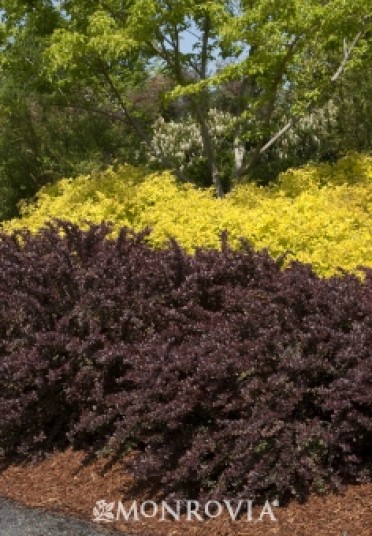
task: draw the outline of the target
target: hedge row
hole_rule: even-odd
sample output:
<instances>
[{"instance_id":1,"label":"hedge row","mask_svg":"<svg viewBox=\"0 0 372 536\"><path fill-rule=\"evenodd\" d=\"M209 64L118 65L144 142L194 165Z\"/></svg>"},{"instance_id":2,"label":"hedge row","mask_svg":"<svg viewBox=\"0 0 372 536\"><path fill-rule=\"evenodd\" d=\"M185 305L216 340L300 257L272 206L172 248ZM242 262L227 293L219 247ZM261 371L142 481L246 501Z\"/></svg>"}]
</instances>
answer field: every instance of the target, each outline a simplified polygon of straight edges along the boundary
<instances>
[{"instance_id":1,"label":"hedge row","mask_svg":"<svg viewBox=\"0 0 372 536\"><path fill-rule=\"evenodd\" d=\"M139 231L150 225L153 230L148 239L153 246L162 247L171 235L188 251L192 252L198 247L218 248L220 232L227 229L231 246L238 249L242 235L258 250L266 247L275 258L286 252L288 261L293 259L312 264L317 273L328 276L337 272L338 267L354 272L360 264L372 267L371 232L372 192L372 157L352 154L333 165L326 164L287 171L273 188L262 188L247 184L236 188L223 200L214 199L212 191L197 189L191 185L179 184L170 173L148 175L142 170L124 166L115 171L111 169L92 177L86 176L71 180L65 180L41 190L35 203L22 207L23 217L6 224L6 229L11 230L24 226L32 230L38 229L52 217L68 220L83 226L86 221L97 223L110 220L117 229L127 225Z\"/></svg>"},{"instance_id":2,"label":"hedge row","mask_svg":"<svg viewBox=\"0 0 372 536\"><path fill-rule=\"evenodd\" d=\"M94 226L85 231L70 223L60 222L35 235L26 232L0 235L0 446L6 458L39 453L71 445L98 453L103 449L119 455L128 449L136 450L130 466L138 479L161 482L165 495L174 498L243 498L304 496L311 490L323 490L330 484L367 479L372 477L372 271L367 269L364 282L354 276L319 278L309 266L294 262L285 270L265 252L256 253L244 242L239 252L229 248L224 237L220 251L198 250L190 257L174 242L168 249L158 250L148 247L144 237L122 229L116 240L107 240L108 226Z\"/></svg>"}]
</instances>

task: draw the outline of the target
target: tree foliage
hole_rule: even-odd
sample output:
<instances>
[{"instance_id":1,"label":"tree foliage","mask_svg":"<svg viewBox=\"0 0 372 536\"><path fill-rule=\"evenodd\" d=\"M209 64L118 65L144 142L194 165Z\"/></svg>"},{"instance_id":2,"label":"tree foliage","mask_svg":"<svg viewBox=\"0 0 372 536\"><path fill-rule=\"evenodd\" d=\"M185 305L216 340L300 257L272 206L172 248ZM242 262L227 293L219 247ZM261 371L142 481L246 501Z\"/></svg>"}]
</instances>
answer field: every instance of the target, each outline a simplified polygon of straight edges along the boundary
<instances>
[{"instance_id":1,"label":"tree foliage","mask_svg":"<svg viewBox=\"0 0 372 536\"><path fill-rule=\"evenodd\" d=\"M327 158L346 149L367 149L362 141L355 148L355 136L345 126L343 110L351 104L356 111L366 106L368 95L362 91L356 102L352 95L360 77L364 76L367 89L370 75L370 14L368 0L330 0L323 2L308 0L271 1L195 0L111 0L93 2L72 0L27 2L20 0L7 0L4 7L2 33L6 63L12 55L17 59L10 72L22 72L21 51L26 45L25 38L37 41L38 61L32 65L32 78L38 86L50 87L54 99L88 110L92 119L98 115L119 122L130 136L120 131L123 145L128 137L132 151L124 151L127 160L135 161L134 152L147 153L162 167L173 169L181 180L195 179L195 175L207 176L219 196L235 182L268 164L272 174L290 164L302 163L312 156ZM200 133L201 144L195 155L188 156L187 168L174 159L156 143L156 127L160 117L180 125L193 123ZM296 139L308 141L301 133L302 124L313 124L307 119L323 113L331 104L336 106L340 124L327 123L324 139L330 149L321 153L297 147ZM212 110L234 117L234 126L221 150L208 118ZM89 155L102 149L88 144L81 150ZM110 151L120 157L119 148L110 140ZM362 111L359 115L364 125L369 123ZM156 95L152 103L148 97L154 90ZM342 142L344 134L351 143ZM144 93L144 101L137 97Z\"/></svg>"},{"instance_id":2,"label":"tree foliage","mask_svg":"<svg viewBox=\"0 0 372 536\"><path fill-rule=\"evenodd\" d=\"M4 21L1 34L0 91L0 219L8 218L18 214L17 205L20 199L32 197L43 185L65 176L73 176L109 165L115 159L130 160L135 163L141 160L140 150L134 154L133 132L109 106L101 106L105 96L89 84L89 79L80 79L63 90L58 84L50 81L45 69L45 51L49 45L51 36L60 26L63 17L55 10L54 4L40 3L28 4L27 9L22 9L22 3L7 2L2 16Z\"/></svg>"},{"instance_id":3,"label":"tree foliage","mask_svg":"<svg viewBox=\"0 0 372 536\"><path fill-rule=\"evenodd\" d=\"M67 27L54 34L49 52L51 72L66 68L71 75L74 69L83 70L90 64L95 75L103 77L116 95L120 105L130 113L125 97L129 85L143 72L142 68L145 64L149 73L153 62L174 82L174 87L167 97L173 99L184 99L187 111L194 119L199 127L203 146L203 153L218 194L222 194L217 148L207 119L209 110L216 106L215 91L232 82L238 82L239 88L238 94L231 97L228 107L237 119L230 150L235 153L235 176L240 177L257 161L271 137L284 122L307 113L329 93L329 86L335 83L344 70L367 58L368 17L369 13L367 2L355 1L346 4L339 0L321 3L308 0L292 0L288 2L250 1L246 2L216 1L180 1L136 0L129 2L100 3L94 13L83 4L72 12ZM192 51L184 51L181 38L188 32L194 35ZM159 157L166 163L166 154Z\"/></svg>"}]
</instances>

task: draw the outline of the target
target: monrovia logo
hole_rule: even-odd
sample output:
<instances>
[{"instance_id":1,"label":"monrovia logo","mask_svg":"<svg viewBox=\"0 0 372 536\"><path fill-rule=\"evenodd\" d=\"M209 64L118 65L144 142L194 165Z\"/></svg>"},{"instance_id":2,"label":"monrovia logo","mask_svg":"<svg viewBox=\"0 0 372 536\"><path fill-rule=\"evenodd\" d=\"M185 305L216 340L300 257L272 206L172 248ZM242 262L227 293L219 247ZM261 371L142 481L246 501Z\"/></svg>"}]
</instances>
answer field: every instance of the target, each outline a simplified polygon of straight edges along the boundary
<instances>
[{"instance_id":1,"label":"monrovia logo","mask_svg":"<svg viewBox=\"0 0 372 536\"><path fill-rule=\"evenodd\" d=\"M100 500L96 502L96 506L93 509L93 521L98 522L111 522L115 521L115 517L112 511L115 505L115 502L108 503L104 500Z\"/></svg>"},{"instance_id":2,"label":"monrovia logo","mask_svg":"<svg viewBox=\"0 0 372 536\"><path fill-rule=\"evenodd\" d=\"M243 519L249 522L256 521L263 521L268 517L270 521L277 522L272 508L279 506L279 502L275 500L271 502L266 501L256 517L253 516L253 501L249 500L229 501L230 500L216 501L209 501L202 505L199 501L194 500L186 501L176 501L171 505L164 501L159 504L151 500L140 503L133 501L129 507L125 507L121 501L115 502L107 502L104 500L98 500L93 510L93 521L106 523L118 521L122 518L123 520L127 521L131 520L138 521L142 518L157 518L161 521L172 519L179 522L184 512L186 521L204 521L207 519L218 518L225 510L232 520L236 521L240 514L244 513Z\"/></svg>"}]
</instances>

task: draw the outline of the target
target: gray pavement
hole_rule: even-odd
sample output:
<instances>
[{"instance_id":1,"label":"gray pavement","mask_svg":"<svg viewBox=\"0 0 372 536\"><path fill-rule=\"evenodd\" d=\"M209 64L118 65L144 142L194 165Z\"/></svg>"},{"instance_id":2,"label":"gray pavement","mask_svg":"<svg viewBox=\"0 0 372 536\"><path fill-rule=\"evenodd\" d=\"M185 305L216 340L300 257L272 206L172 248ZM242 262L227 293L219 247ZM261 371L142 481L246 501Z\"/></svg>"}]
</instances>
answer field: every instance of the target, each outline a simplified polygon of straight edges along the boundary
<instances>
[{"instance_id":1,"label":"gray pavement","mask_svg":"<svg viewBox=\"0 0 372 536\"><path fill-rule=\"evenodd\" d=\"M0 536L115 536L130 536L129 534L125 535L123 532L113 531L97 525L94 523L88 523L72 517L59 514L52 514L39 509L28 508L0 497Z\"/></svg>"}]
</instances>

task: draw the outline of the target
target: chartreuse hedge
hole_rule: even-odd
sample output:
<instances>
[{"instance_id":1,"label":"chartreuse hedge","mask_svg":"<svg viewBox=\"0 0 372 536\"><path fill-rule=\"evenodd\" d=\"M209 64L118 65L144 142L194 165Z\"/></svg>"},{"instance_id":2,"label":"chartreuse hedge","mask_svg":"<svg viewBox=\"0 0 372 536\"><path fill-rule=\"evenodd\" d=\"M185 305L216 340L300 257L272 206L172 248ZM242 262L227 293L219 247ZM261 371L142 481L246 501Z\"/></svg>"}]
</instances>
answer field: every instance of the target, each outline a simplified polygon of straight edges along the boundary
<instances>
[{"instance_id":1,"label":"chartreuse hedge","mask_svg":"<svg viewBox=\"0 0 372 536\"><path fill-rule=\"evenodd\" d=\"M286 263L293 259L312 264L317 273L328 277L341 268L347 271L355 271L359 265L372 266L371 229L372 185L372 156L352 154L334 164L310 165L283 173L274 186L264 187L248 184L238 186L222 200L216 199L212 190L200 190L189 184L180 184L170 172L148 174L144 170L125 165L116 170L111 168L99 174L79 177L75 179L64 179L53 185L41 188L34 203L21 205L21 218L5 223L4 228L9 231L23 227L36 231L52 218L66 219L86 228L88 222L97 223L110 220L116 229L127 225L136 230L151 227L150 244L156 247L164 247L170 237L174 237L190 253L199 246L220 248L220 231L227 230L230 244L234 249L239 247L241 237L247 238L257 250L267 248L273 257L287 254Z\"/></svg>"}]
</instances>

